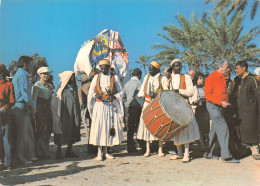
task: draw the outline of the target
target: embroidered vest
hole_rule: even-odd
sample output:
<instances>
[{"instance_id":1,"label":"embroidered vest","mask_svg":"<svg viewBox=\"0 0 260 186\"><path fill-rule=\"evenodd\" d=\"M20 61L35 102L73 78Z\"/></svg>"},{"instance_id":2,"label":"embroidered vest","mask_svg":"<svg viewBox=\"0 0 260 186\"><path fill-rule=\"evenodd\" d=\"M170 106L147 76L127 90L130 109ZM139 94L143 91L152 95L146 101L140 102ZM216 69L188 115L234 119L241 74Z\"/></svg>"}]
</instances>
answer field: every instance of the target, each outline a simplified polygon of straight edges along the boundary
<instances>
[{"instance_id":1,"label":"embroidered vest","mask_svg":"<svg viewBox=\"0 0 260 186\"><path fill-rule=\"evenodd\" d=\"M162 75L160 75L159 78L159 87L156 91L157 95L158 94L162 91L163 91L162 82L161 84L162 79ZM150 73L149 73L145 83L144 90L144 94L147 95L148 95L147 92L147 87L150 76Z\"/></svg>"},{"instance_id":2,"label":"embroidered vest","mask_svg":"<svg viewBox=\"0 0 260 186\"><path fill-rule=\"evenodd\" d=\"M110 83L109 92L113 95L115 95L117 92L115 79L114 75L111 75L110 78ZM95 88L95 93L103 95L107 95L107 93L102 92L100 84L100 79L101 73L98 74L96 85Z\"/></svg>"},{"instance_id":3,"label":"embroidered vest","mask_svg":"<svg viewBox=\"0 0 260 186\"><path fill-rule=\"evenodd\" d=\"M185 75L183 74L181 74L180 77L180 82L179 89L186 89ZM170 85L172 81L172 76L171 76L168 82L167 87L169 89L170 89Z\"/></svg>"}]
</instances>

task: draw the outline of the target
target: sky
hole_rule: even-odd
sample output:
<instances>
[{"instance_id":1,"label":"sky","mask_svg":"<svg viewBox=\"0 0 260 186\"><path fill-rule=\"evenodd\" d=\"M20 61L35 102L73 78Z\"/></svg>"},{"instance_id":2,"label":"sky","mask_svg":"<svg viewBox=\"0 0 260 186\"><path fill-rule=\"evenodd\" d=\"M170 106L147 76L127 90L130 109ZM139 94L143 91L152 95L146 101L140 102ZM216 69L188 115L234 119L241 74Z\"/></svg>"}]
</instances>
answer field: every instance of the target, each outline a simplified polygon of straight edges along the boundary
<instances>
[{"instance_id":1,"label":"sky","mask_svg":"<svg viewBox=\"0 0 260 186\"><path fill-rule=\"evenodd\" d=\"M167 33L161 28L165 25L173 24L179 25L175 17L179 12L189 19L192 12L196 12L199 18L204 12L212 10L213 4L204 5L205 0L105 0L0 0L0 61L8 66L12 60L18 60L21 55L32 55L37 52L42 57L46 57L50 68L53 72L55 85L59 82L58 74L66 70L73 70L74 63L78 52L82 44L86 41L91 39L104 29L111 29L119 32L123 42L129 55L129 62L130 68L141 67L135 62L141 54L146 54L149 56L156 54L158 51L151 50L152 44L167 43L163 38L157 36L157 33ZM260 20L259 10L253 21L245 19L245 31L248 31L251 27L259 25ZM260 38L258 37L255 41L259 48Z\"/></svg>"}]
</instances>

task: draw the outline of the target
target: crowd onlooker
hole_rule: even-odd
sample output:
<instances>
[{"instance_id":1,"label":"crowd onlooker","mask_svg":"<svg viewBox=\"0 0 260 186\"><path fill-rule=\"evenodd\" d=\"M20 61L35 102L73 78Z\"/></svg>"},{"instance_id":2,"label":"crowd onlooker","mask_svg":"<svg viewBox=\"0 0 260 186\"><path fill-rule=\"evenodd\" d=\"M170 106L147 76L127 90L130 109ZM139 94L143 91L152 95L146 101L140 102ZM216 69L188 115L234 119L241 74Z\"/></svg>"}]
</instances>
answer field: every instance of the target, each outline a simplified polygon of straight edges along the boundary
<instances>
[{"instance_id":1,"label":"crowd onlooker","mask_svg":"<svg viewBox=\"0 0 260 186\"><path fill-rule=\"evenodd\" d=\"M35 146L36 156L39 158L48 158L50 157L49 152L49 145L50 137L52 130L52 119L50 105L52 95L54 91L54 88L52 84L48 83L49 76L51 71L46 67L40 67L37 71L38 76L39 74L40 80L36 82L33 86L32 92L32 96L33 100L36 104L36 111L34 119L35 142Z\"/></svg>"},{"instance_id":2,"label":"crowd onlooker","mask_svg":"<svg viewBox=\"0 0 260 186\"><path fill-rule=\"evenodd\" d=\"M207 109L212 120L212 125L209 134L209 152L205 156L210 159L213 158L213 151L217 142L217 138L221 148L221 157L225 162L234 163L239 163L239 160L233 159L229 150L229 130L227 124L223 115L223 109L231 105L228 101L228 93L227 86L225 80L224 74L225 74L228 68L228 61L220 61L218 65L217 70L208 76L205 83L205 95L207 103L206 102Z\"/></svg>"},{"instance_id":3,"label":"crowd onlooker","mask_svg":"<svg viewBox=\"0 0 260 186\"><path fill-rule=\"evenodd\" d=\"M137 68L133 70L132 77L125 85L123 90L120 82L110 64L109 60L105 59L99 61L100 71L97 75L93 72L86 80L85 85L81 87L79 94L81 98L79 102L75 73L71 71L66 71L60 74L60 82L54 94L53 77L48 67L41 67L36 71L40 79L32 86L30 79L30 64L33 59L28 56L21 56L18 61L18 69L13 78L10 75L4 64L0 63L0 160L1 164L0 169L12 169L13 164L28 164L40 158L50 158L49 145L52 131L54 135L54 142L57 146L56 159L63 158L61 147L65 143L67 147L65 157L79 157L71 150L74 143L80 141L81 112L80 103L82 108L88 106L90 122L93 119L90 135L90 144L97 146L97 156L95 160L101 161L104 157L108 159L115 159L112 155L108 154L108 147L120 144L123 140L123 125L122 120L124 113L122 106L123 94L124 90L126 97L127 141L127 149L128 153L138 151L134 137L135 132L141 148L145 149L144 157L151 156L150 143L154 141L159 142L158 154L161 158L165 155L162 149L164 143L173 146L173 140L178 152L169 159L180 159L184 162L189 162L189 143L199 140L201 149L207 159L218 159L221 155L222 161L230 163L239 163L238 159L244 157L243 149L251 153L254 160L260 160L260 67L255 69L255 76L248 71L248 64L245 60L237 62L235 66L237 74L233 82L231 78L231 72L227 61L218 61L216 70L207 77L204 85L205 75L193 69L188 74L181 74L182 66L181 60L176 59L171 62L170 68L165 68L163 72L164 76L160 74L160 64L154 60L149 66L149 72L141 83L142 71ZM191 124L180 132L169 141L165 142L152 135L145 125L142 116L142 111L162 90L170 90L180 94L185 101L190 104L194 114ZM80 94L83 90L88 95L88 99ZM140 145L146 142L146 147ZM174 149L170 147L167 151Z\"/></svg>"},{"instance_id":4,"label":"crowd onlooker","mask_svg":"<svg viewBox=\"0 0 260 186\"><path fill-rule=\"evenodd\" d=\"M14 86L15 96L16 102L13 108L12 114L14 115L16 132L16 151L17 161L24 164L32 163L33 160L37 160L35 153L35 147L34 134L32 125L31 120L31 115L34 115L36 111L36 106L33 100L32 101L31 88L32 88L31 83L29 79L28 73L30 69L30 63L32 60L32 58L28 56L21 56L18 61L18 69L12 80Z\"/></svg>"},{"instance_id":5,"label":"crowd onlooker","mask_svg":"<svg viewBox=\"0 0 260 186\"><path fill-rule=\"evenodd\" d=\"M7 82L6 79L9 73L6 68L4 64L0 63L0 161L4 163L4 167L1 168L6 169L12 169L13 164L12 143L12 127L13 129L11 118L11 109L12 107L15 103L15 97L14 92L13 85L11 82Z\"/></svg>"},{"instance_id":6,"label":"crowd onlooker","mask_svg":"<svg viewBox=\"0 0 260 186\"><path fill-rule=\"evenodd\" d=\"M79 156L72 151L72 147L74 143L80 141L80 128L81 122L79 101L77 92L77 88L75 78L75 73L71 71L66 71L60 74L59 73L60 78L60 82L54 95L51 101L51 107L53 122L54 142L57 146L56 156L55 154L56 159L62 159L63 157L61 147L63 144L67 144L67 149L64 157L69 157L76 158Z\"/></svg>"}]
</instances>

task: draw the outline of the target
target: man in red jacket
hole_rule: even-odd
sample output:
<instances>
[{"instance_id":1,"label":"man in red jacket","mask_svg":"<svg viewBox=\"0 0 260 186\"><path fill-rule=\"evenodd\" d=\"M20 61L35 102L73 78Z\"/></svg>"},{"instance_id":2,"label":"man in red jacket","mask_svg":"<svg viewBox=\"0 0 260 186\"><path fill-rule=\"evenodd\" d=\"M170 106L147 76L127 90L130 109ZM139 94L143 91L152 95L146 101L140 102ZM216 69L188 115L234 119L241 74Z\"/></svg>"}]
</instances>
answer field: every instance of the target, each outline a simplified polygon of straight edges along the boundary
<instances>
[{"instance_id":1,"label":"man in red jacket","mask_svg":"<svg viewBox=\"0 0 260 186\"><path fill-rule=\"evenodd\" d=\"M234 163L238 163L240 161L232 158L228 147L229 143L229 132L227 124L223 116L223 109L231 105L228 101L228 91L224 75L228 68L228 62L224 61L219 63L218 69L208 76L205 83L205 95L207 103L206 104L209 113L212 120L212 124L211 129L209 133L209 151L206 155L206 158L213 158L213 151L216 144L216 139L218 139L220 144L221 150L221 156L224 162Z\"/></svg>"},{"instance_id":2,"label":"man in red jacket","mask_svg":"<svg viewBox=\"0 0 260 186\"><path fill-rule=\"evenodd\" d=\"M0 151L1 161L4 162L4 169L12 169L11 147L11 141L10 136L11 130L10 132L11 126L11 122L10 115L11 109L15 102L14 90L13 85L11 82L7 82L6 80L6 76L7 76L9 72L7 70L4 64L0 63L0 123L0 139Z\"/></svg>"}]
</instances>

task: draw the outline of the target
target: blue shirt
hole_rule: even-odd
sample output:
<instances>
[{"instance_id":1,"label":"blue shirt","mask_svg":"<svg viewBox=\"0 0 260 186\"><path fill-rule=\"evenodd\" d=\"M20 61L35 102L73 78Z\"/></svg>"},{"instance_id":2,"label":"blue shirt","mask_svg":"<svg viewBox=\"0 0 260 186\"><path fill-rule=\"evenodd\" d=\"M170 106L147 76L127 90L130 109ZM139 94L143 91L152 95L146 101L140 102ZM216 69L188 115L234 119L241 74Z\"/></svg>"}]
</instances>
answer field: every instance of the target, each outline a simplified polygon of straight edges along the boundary
<instances>
[{"instance_id":1,"label":"blue shirt","mask_svg":"<svg viewBox=\"0 0 260 186\"><path fill-rule=\"evenodd\" d=\"M25 104L30 105L36 108L36 106L32 99L31 90L32 88L31 83L28 76L28 72L25 70L21 68L19 68L16 73L14 77L13 78L12 82L14 86L15 95L16 101L17 102L15 106L23 108L22 102L27 103Z\"/></svg>"}]
</instances>

